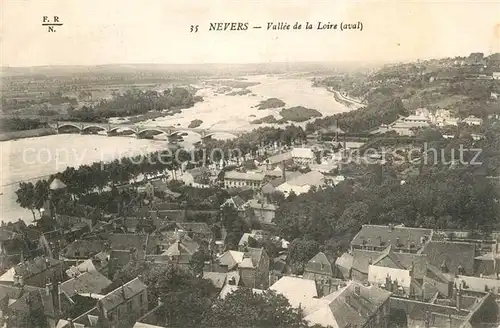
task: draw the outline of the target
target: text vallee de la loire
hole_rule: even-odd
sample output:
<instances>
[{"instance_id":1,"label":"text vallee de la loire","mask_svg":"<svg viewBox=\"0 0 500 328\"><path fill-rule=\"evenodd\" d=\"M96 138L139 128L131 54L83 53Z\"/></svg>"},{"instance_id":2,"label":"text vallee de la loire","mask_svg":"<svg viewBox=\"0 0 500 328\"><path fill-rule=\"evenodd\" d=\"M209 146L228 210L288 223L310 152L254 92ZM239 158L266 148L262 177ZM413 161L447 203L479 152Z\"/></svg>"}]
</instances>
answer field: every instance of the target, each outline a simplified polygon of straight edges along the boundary
<instances>
[{"instance_id":1,"label":"text vallee de la loire","mask_svg":"<svg viewBox=\"0 0 500 328\"><path fill-rule=\"evenodd\" d=\"M263 28L267 30L310 30L314 29L319 30L363 30L363 23L359 21L355 22L342 22L338 23L324 22L320 21L316 23L306 22L302 23L298 22L293 23L283 22L267 22L264 26L258 25L252 25L247 22L214 22L209 24L209 31L245 31L251 28Z\"/></svg>"}]
</instances>

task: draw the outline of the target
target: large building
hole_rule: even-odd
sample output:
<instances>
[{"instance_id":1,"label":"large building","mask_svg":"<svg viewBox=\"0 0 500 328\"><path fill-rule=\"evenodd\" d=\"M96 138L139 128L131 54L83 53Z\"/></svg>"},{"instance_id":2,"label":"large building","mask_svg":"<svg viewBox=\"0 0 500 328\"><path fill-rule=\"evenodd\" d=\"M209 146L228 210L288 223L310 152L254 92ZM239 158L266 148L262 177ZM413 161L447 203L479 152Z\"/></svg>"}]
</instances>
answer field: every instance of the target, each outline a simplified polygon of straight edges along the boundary
<instances>
[{"instance_id":1,"label":"large building","mask_svg":"<svg viewBox=\"0 0 500 328\"><path fill-rule=\"evenodd\" d=\"M230 171L225 173L224 178L224 184L225 188L236 188L247 187L255 190L259 190L263 186L264 182L265 175L262 173L247 173L235 171Z\"/></svg>"}]
</instances>

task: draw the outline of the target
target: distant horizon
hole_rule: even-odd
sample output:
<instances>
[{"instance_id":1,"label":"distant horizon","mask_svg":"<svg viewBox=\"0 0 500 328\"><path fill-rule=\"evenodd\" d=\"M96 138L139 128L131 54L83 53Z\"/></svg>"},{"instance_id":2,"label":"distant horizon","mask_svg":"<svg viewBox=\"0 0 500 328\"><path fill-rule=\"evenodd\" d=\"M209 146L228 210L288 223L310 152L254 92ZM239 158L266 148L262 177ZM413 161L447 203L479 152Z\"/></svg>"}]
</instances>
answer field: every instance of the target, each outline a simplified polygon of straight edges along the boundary
<instances>
[{"instance_id":1,"label":"distant horizon","mask_svg":"<svg viewBox=\"0 0 500 328\"><path fill-rule=\"evenodd\" d=\"M118 66L215 66L213 65L229 66L233 65L238 66L267 65L307 64L318 65L336 65L345 63L346 64L357 64L376 65L387 64L408 63L421 61L438 60L460 57L467 57L472 53L483 53L485 57L500 53L500 52L496 52L489 54L479 51L471 51L470 53L450 56L431 57L401 60L380 60L376 61L358 60L347 60L325 61L309 61L305 60L289 61L271 61L249 62L218 62L196 63L165 63L167 62L161 63L147 62L143 63L139 62L122 62L95 64L52 64L23 66L14 66L6 65L0 66L0 69L17 69L40 68L62 68L79 67L84 68L89 67Z\"/></svg>"}]
</instances>

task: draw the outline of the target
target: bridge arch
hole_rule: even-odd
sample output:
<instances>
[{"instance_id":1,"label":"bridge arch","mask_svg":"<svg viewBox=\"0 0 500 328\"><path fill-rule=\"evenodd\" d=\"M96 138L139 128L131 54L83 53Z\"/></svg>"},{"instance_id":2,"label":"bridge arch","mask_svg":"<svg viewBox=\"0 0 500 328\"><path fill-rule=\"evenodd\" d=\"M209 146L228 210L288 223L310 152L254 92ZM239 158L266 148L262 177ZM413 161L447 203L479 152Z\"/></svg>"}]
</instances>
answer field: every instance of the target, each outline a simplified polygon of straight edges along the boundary
<instances>
[{"instance_id":1,"label":"bridge arch","mask_svg":"<svg viewBox=\"0 0 500 328\"><path fill-rule=\"evenodd\" d=\"M107 128L103 127L104 126L94 125L87 125L89 126L85 126L82 130L83 131L89 130L93 128L95 129L96 128L101 130L102 131L107 131Z\"/></svg>"},{"instance_id":2,"label":"bridge arch","mask_svg":"<svg viewBox=\"0 0 500 328\"><path fill-rule=\"evenodd\" d=\"M237 135L234 134L229 132L210 132L212 133L208 133L203 137L206 138L223 139L223 140L228 139L232 139L237 138Z\"/></svg>"},{"instance_id":3,"label":"bridge arch","mask_svg":"<svg viewBox=\"0 0 500 328\"><path fill-rule=\"evenodd\" d=\"M198 137L202 137L202 134L196 131L191 130L187 129L185 130L178 130L172 131L169 135L169 136L173 136L185 133L190 134L194 134L200 136Z\"/></svg>"},{"instance_id":4,"label":"bridge arch","mask_svg":"<svg viewBox=\"0 0 500 328\"><path fill-rule=\"evenodd\" d=\"M138 135L144 134L146 132L158 132L160 134L168 134L168 132L163 130L159 128L145 128L143 129L138 131L137 134Z\"/></svg>"},{"instance_id":5,"label":"bridge arch","mask_svg":"<svg viewBox=\"0 0 500 328\"><path fill-rule=\"evenodd\" d=\"M77 124L68 123L64 123L57 126L58 131L62 129L63 128L68 127L72 127L78 129L79 131L81 130L81 126L75 125Z\"/></svg>"},{"instance_id":6,"label":"bridge arch","mask_svg":"<svg viewBox=\"0 0 500 328\"><path fill-rule=\"evenodd\" d=\"M118 127L113 127L107 131L112 133L114 132L118 132L118 130L125 131L130 131L135 133L138 132L134 129L130 127L124 127L116 126Z\"/></svg>"}]
</instances>

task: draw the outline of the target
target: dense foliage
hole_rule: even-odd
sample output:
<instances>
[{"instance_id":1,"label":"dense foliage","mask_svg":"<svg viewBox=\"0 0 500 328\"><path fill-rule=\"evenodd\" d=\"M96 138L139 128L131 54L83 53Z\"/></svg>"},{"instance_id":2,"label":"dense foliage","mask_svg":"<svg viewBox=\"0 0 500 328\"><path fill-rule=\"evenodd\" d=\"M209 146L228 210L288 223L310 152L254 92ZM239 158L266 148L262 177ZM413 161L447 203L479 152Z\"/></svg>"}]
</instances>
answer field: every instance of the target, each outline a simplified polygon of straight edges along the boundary
<instances>
[{"instance_id":1,"label":"dense foliage","mask_svg":"<svg viewBox=\"0 0 500 328\"><path fill-rule=\"evenodd\" d=\"M84 106L78 110L73 110L68 112L71 120L75 120L87 122L98 122L110 117L115 117L130 116L144 114L152 110L160 111L165 110L172 114L181 110L179 109L192 107L195 103L203 99L184 88L177 87L159 92L152 90L142 91L137 89L129 90L122 94L115 93L111 99L102 99L98 104L93 107Z\"/></svg>"}]
</instances>

